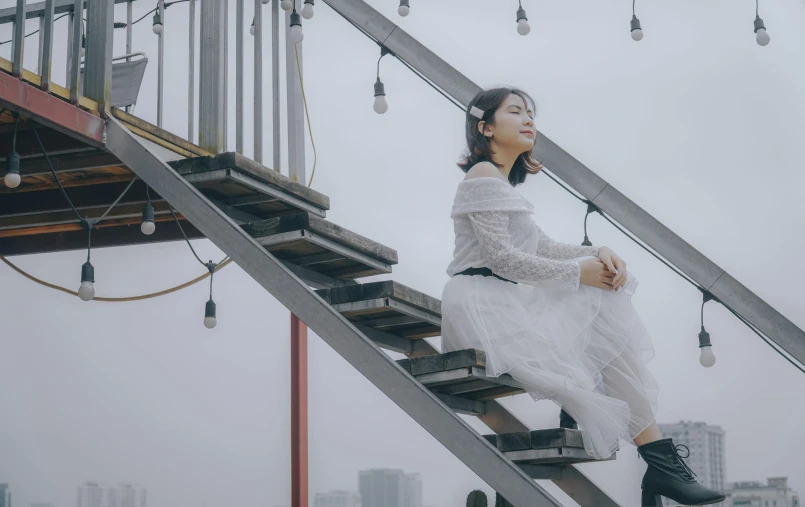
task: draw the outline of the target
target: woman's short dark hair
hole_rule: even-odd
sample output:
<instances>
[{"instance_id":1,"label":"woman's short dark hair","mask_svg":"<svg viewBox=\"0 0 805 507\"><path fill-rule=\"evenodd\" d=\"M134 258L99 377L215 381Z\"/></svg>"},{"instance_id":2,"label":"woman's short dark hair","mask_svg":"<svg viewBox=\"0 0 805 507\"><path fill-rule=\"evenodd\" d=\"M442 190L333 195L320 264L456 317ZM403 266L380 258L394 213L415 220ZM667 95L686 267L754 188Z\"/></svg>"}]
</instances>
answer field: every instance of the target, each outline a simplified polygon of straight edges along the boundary
<instances>
[{"instance_id":1,"label":"woman's short dark hair","mask_svg":"<svg viewBox=\"0 0 805 507\"><path fill-rule=\"evenodd\" d=\"M472 100L468 106L466 115L465 130L467 145L467 150L457 165L466 173L478 162L487 161L500 168L502 166L493 161L489 139L479 131L478 125L481 120L490 125L494 125L494 115L497 110L511 94L519 95L527 103L535 104L532 98L526 93L519 89L508 87L499 87L479 92ZM542 169L542 165L534 159L530 151L518 156L509 174L509 182L514 186L524 182L527 174L536 174ZM476 107L484 112L482 120L468 113L472 107Z\"/></svg>"}]
</instances>

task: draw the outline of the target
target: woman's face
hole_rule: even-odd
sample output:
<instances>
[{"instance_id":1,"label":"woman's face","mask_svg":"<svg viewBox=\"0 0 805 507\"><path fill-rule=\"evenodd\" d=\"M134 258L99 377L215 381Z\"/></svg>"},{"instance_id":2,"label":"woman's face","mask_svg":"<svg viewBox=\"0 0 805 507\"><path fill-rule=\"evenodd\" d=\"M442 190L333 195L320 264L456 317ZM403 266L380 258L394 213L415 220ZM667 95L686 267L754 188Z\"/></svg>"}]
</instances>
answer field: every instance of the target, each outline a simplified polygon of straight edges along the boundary
<instances>
[{"instance_id":1,"label":"woman's face","mask_svg":"<svg viewBox=\"0 0 805 507\"><path fill-rule=\"evenodd\" d=\"M533 121L533 111L524 98L511 93L495 113L494 125L483 125L484 133L492 132L491 138L493 143L508 151L510 149L520 153L532 151L536 137L536 132Z\"/></svg>"}]
</instances>

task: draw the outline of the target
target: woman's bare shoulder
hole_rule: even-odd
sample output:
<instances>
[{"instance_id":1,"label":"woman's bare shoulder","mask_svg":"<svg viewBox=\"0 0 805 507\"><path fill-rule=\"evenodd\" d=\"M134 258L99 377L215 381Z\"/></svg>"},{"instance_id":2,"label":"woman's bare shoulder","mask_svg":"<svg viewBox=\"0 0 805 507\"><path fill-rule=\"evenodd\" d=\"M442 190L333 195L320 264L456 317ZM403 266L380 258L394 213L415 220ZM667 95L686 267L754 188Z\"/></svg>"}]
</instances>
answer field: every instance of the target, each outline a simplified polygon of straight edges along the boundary
<instances>
[{"instance_id":1,"label":"woman's bare shoulder","mask_svg":"<svg viewBox=\"0 0 805 507\"><path fill-rule=\"evenodd\" d=\"M496 166L490 162L486 161L478 163L471 167L464 179L465 181L468 180L485 177L493 177L501 180L506 181Z\"/></svg>"}]
</instances>

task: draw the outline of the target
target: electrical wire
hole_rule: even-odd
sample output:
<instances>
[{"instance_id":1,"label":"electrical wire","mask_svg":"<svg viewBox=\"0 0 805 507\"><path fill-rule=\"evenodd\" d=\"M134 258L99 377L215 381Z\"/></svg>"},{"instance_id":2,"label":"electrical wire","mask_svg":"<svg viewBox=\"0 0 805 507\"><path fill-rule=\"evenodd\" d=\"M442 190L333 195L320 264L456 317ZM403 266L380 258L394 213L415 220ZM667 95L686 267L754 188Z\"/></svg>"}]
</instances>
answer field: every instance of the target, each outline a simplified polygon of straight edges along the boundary
<instances>
[{"instance_id":1,"label":"electrical wire","mask_svg":"<svg viewBox=\"0 0 805 507\"><path fill-rule=\"evenodd\" d=\"M169 209L183 237L187 243L196 259L203 265L206 266L208 265L202 261L196 253L192 245L189 241L171 205L168 204Z\"/></svg>"},{"instance_id":2,"label":"electrical wire","mask_svg":"<svg viewBox=\"0 0 805 507\"><path fill-rule=\"evenodd\" d=\"M306 97L298 51L295 44L294 47L298 72L298 73L304 106L308 129L314 156L313 166L310 179L307 186L311 187L316 168L317 160L317 153L314 140Z\"/></svg>"},{"instance_id":3,"label":"electrical wire","mask_svg":"<svg viewBox=\"0 0 805 507\"><path fill-rule=\"evenodd\" d=\"M24 37L27 38L39 32L42 29L37 29L25 35ZM71 13L65 13L58 17L53 20L54 22L59 20L69 15ZM0 45L11 43L14 40L12 39L0 42Z\"/></svg>"},{"instance_id":4,"label":"electrical wire","mask_svg":"<svg viewBox=\"0 0 805 507\"><path fill-rule=\"evenodd\" d=\"M127 302L145 300L158 297L182 290L199 282L212 275L208 272L198 277L179 285L160 291L143 295L123 297L103 297L97 296L93 298L93 301L108 302ZM1 255L0 260L22 276L40 285L74 296L78 296L77 292L55 284L44 281L31 275ZM227 256L218 263L216 268L216 272L230 264L233 261Z\"/></svg>"}]
</instances>

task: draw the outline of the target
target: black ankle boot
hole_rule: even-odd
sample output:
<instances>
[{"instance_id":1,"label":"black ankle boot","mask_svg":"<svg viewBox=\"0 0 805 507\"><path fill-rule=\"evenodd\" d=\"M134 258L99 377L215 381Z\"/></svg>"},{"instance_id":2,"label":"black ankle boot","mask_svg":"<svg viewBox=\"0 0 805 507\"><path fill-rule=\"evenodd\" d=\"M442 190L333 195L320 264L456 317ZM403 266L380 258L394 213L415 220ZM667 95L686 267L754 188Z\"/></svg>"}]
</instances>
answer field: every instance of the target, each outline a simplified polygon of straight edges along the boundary
<instances>
[{"instance_id":1,"label":"black ankle boot","mask_svg":"<svg viewBox=\"0 0 805 507\"><path fill-rule=\"evenodd\" d=\"M704 505L722 502L727 497L724 493L707 488L695 480L695 475L682 459L678 452L678 447L688 447L681 445L675 446L670 437L645 444L637 447L639 455L646 461L648 468L641 482L642 496L641 507L662 507L661 495L684 505Z\"/></svg>"},{"instance_id":2,"label":"black ankle boot","mask_svg":"<svg viewBox=\"0 0 805 507\"><path fill-rule=\"evenodd\" d=\"M577 422L566 412L562 409L560 413L560 428L573 429L578 429Z\"/></svg>"}]
</instances>

